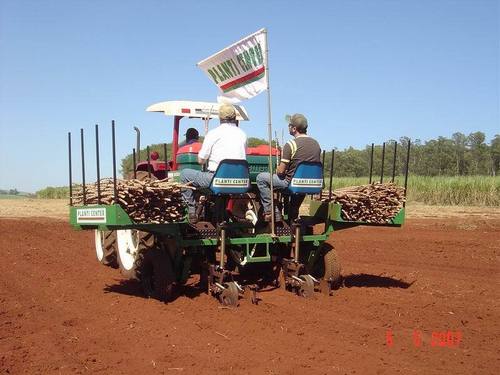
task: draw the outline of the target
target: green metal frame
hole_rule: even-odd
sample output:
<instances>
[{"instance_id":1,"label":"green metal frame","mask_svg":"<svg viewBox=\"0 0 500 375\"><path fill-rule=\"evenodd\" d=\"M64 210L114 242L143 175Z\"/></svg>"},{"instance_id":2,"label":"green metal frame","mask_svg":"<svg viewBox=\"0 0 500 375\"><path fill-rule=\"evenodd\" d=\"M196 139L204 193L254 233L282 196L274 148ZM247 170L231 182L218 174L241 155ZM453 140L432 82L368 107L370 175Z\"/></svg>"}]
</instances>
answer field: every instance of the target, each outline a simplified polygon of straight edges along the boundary
<instances>
[{"instance_id":1,"label":"green metal frame","mask_svg":"<svg viewBox=\"0 0 500 375\"><path fill-rule=\"evenodd\" d=\"M88 229L109 230L135 229L169 236L176 241L179 248L194 249L201 247L216 247L219 243L219 238L187 239L182 237L181 230L181 225L187 225L187 221L165 224L135 224L119 204L108 205L70 206L70 223L75 229L84 230ZM315 249L327 239L332 231L360 225L400 226L404 223L405 215L404 207L388 224L378 224L363 222L354 222L343 220L341 216L342 205L318 201L310 201L309 215L303 219L313 223L326 224L321 234L302 234L299 242L312 244ZM271 258L270 247L275 244L289 244L294 240L291 235L274 237L269 234L257 234L234 238L230 237L226 238L226 245L244 246L246 263L270 262ZM265 244L265 255L251 256L251 247L257 244ZM310 254L310 260L316 257L316 251L312 250ZM235 228L240 224L234 223Z\"/></svg>"}]
</instances>

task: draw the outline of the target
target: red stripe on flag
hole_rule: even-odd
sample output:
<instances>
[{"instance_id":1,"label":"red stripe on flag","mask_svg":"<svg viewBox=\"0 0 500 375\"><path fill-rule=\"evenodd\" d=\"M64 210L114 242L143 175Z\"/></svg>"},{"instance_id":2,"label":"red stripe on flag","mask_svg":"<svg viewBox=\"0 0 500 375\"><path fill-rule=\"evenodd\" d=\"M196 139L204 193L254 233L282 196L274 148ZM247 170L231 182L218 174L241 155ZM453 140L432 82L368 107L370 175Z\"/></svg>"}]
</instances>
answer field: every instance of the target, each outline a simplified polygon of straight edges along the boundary
<instances>
[{"instance_id":1,"label":"red stripe on flag","mask_svg":"<svg viewBox=\"0 0 500 375\"><path fill-rule=\"evenodd\" d=\"M223 90L225 90L235 85L239 84L255 77L261 74L265 71L265 67L263 65L262 67L255 71L237 79L227 83L219 87Z\"/></svg>"}]
</instances>

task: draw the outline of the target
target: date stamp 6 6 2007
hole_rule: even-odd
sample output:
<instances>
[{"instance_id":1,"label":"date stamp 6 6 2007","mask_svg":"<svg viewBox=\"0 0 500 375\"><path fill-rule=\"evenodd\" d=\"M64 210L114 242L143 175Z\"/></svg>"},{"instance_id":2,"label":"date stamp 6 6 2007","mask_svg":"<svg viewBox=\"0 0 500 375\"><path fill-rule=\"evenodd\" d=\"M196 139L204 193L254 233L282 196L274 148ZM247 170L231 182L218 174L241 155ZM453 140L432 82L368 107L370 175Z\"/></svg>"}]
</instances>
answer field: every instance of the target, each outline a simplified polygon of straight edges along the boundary
<instances>
[{"instance_id":1,"label":"date stamp 6 6 2007","mask_svg":"<svg viewBox=\"0 0 500 375\"><path fill-rule=\"evenodd\" d=\"M425 337L424 333L420 330L414 329L412 335L412 342L415 347L421 347L425 345L429 345L432 347L444 347L455 348L459 347L463 336L461 331L453 331L449 330L445 331L433 331L430 336L430 341L429 337ZM392 330L390 329L386 331L386 345L389 347L393 347L395 344L396 338Z\"/></svg>"}]
</instances>

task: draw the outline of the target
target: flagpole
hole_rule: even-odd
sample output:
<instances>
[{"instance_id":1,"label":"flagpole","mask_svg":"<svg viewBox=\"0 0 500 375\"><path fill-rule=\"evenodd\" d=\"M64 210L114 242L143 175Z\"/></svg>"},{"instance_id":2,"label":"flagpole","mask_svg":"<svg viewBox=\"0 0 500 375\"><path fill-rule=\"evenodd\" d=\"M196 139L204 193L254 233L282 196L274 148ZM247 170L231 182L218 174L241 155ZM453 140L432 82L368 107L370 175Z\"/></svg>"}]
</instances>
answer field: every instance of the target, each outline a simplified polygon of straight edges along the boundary
<instances>
[{"instance_id":1,"label":"flagpole","mask_svg":"<svg viewBox=\"0 0 500 375\"><path fill-rule=\"evenodd\" d=\"M272 127L271 104L271 96L269 78L269 52L268 35L267 30L265 27L263 30L265 34L266 46L266 52L265 54L266 58L266 62L265 67L266 75L268 106L268 131L269 153L269 167L270 179L271 201L271 235L275 238L275 217L274 202L273 179L273 174L272 151Z\"/></svg>"}]
</instances>

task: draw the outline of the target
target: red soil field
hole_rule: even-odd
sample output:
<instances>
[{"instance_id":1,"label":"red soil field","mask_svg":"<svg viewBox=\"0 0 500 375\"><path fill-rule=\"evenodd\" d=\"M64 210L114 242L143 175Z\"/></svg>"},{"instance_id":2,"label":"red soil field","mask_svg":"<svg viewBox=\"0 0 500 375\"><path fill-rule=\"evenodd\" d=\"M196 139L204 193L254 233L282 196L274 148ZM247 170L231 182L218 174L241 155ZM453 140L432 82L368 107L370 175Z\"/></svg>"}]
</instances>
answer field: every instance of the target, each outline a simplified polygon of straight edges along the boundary
<instances>
[{"instance_id":1,"label":"red soil field","mask_svg":"<svg viewBox=\"0 0 500 375\"><path fill-rule=\"evenodd\" d=\"M499 290L500 220L476 218L410 219L403 228L360 227L333 233L330 241L337 249L343 266L344 286L329 297L319 294L307 300L280 289L260 293L261 303L256 306L244 300L237 309L222 308L216 300L187 285L184 294L168 305L143 297L138 283L121 279L119 271L101 266L94 257L93 232L75 232L62 220L36 218L0 219L0 367L0 373L21 374L53 373L152 374L377 374L412 373L495 374L500 366L500 294Z\"/></svg>"}]
</instances>

